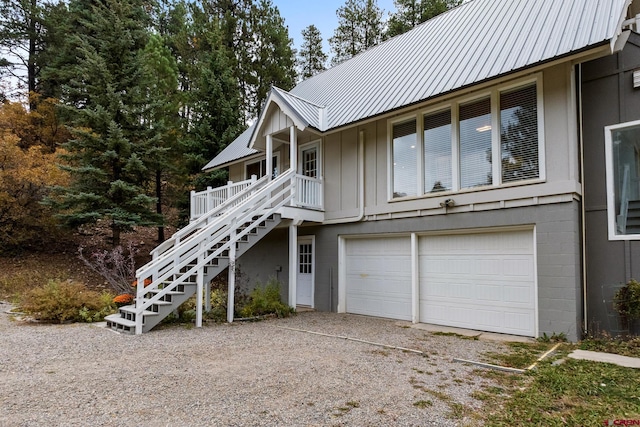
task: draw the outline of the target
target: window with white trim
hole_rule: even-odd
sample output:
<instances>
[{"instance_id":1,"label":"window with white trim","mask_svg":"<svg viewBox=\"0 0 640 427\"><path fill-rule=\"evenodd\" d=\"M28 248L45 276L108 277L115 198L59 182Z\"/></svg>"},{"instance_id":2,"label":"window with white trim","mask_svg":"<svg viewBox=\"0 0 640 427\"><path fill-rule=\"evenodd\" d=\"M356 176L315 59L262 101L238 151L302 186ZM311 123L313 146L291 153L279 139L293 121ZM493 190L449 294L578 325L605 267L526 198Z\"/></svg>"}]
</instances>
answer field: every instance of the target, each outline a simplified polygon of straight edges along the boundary
<instances>
[{"instance_id":1,"label":"window with white trim","mask_svg":"<svg viewBox=\"0 0 640 427\"><path fill-rule=\"evenodd\" d=\"M496 88L469 100L458 101L422 115L421 130L416 128L416 119L406 117L391 125L391 199L432 194L543 179L543 137L541 132L542 112L539 79L530 79L522 84Z\"/></svg>"},{"instance_id":2,"label":"window with white trim","mask_svg":"<svg viewBox=\"0 0 640 427\"><path fill-rule=\"evenodd\" d=\"M640 239L640 121L605 127L605 147L607 186L607 202L609 225L609 237L613 240Z\"/></svg>"},{"instance_id":3,"label":"window with white trim","mask_svg":"<svg viewBox=\"0 0 640 427\"><path fill-rule=\"evenodd\" d=\"M266 159L259 160L245 163L245 175L246 179L250 179L252 175L256 175L258 179L266 174ZM278 175L279 165L279 155L274 153L272 162L273 172L273 177L276 177Z\"/></svg>"},{"instance_id":4,"label":"window with white trim","mask_svg":"<svg viewBox=\"0 0 640 427\"><path fill-rule=\"evenodd\" d=\"M393 125L393 139L392 143L393 151L393 197L415 196L417 192L416 186L417 166L416 160L417 152L416 146L417 142L416 122L415 119L402 123Z\"/></svg>"}]
</instances>

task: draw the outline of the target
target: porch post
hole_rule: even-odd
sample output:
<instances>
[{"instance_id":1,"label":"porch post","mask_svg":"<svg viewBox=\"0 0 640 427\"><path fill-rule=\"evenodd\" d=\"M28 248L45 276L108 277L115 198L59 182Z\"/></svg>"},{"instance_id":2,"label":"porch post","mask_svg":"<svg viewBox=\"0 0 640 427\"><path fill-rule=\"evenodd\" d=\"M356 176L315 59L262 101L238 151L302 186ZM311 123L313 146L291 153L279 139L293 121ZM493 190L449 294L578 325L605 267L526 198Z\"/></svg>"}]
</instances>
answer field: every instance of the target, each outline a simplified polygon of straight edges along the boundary
<instances>
[{"instance_id":1,"label":"porch post","mask_svg":"<svg viewBox=\"0 0 640 427\"><path fill-rule=\"evenodd\" d=\"M273 171L273 144L272 135L268 134L266 137L266 173L268 177L268 181L272 181Z\"/></svg>"},{"instance_id":2,"label":"porch post","mask_svg":"<svg viewBox=\"0 0 640 427\"><path fill-rule=\"evenodd\" d=\"M198 264L200 264L197 273L196 283L197 287L196 294L196 327L202 327L203 311L203 295L204 273L204 266L202 262L204 255L199 256Z\"/></svg>"},{"instance_id":3,"label":"porch post","mask_svg":"<svg viewBox=\"0 0 640 427\"><path fill-rule=\"evenodd\" d=\"M236 272L236 233L235 222L232 225L229 242L230 242L229 253L228 280L228 298L227 319L228 323L233 323L234 315L235 280Z\"/></svg>"},{"instance_id":4,"label":"porch post","mask_svg":"<svg viewBox=\"0 0 640 427\"><path fill-rule=\"evenodd\" d=\"M289 227L289 282L288 305L296 309L297 301L297 242L297 223L293 222Z\"/></svg>"},{"instance_id":5,"label":"porch post","mask_svg":"<svg viewBox=\"0 0 640 427\"><path fill-rule=\"evenodd\" d=\"M297 134L295 126L291 126L290 129L290 169L297 170L298 157L298 153Z\"/></svg>"},{"instance_id":6,"label":"porch post","mask_svg":"<svg viewBox=\"0 0 640 427\"><path fill-rule=\"evenodd\" d=\"M419 323L420 316L419 309L420 288L419 285L419 241L416 233L411 233L411 258L412 292L412 323Z\"/></svg>"}]
</instances>

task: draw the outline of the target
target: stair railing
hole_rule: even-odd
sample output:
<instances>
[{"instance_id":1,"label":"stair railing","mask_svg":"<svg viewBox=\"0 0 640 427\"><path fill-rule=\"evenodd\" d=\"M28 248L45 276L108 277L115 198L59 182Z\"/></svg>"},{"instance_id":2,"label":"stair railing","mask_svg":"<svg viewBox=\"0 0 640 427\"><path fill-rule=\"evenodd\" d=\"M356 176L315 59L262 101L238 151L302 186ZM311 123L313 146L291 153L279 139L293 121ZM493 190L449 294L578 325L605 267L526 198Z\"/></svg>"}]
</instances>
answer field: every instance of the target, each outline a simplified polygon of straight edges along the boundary
<instances>
[{"instance_id":1,"label":"stair railing","mask_svg":"<svg viewBox=\"0 0 640 427\"><path fill-rule=\"evenodd\" d=\"M258 190L243 202L225 212L210 224L197 230L160 255L153 261L139 269L136 274L138 281L136 305L136 334L142 333L143 312L166 294L185 282L217 257L221 255L283 206L289 203L295 196L295 174L293 170L289 170ZM210 249L233 234L232 238L214 250ZM159 289L155 295L147 299L143 296ZM235 228L248 224L243 230L232 233ZM144 282L148 279L152 281L145 287ZM163 284L167 285L160 289L159 286Z\"/></svg>"},{"instance_id":2,"label":"stair railing","mask_svg":"<svg viewBox=\"0 0 640 427\"><path fill-rule=\"evenodd\" d=\"M268 181L268 177L264 176L255 182L250 186L243 189L232 196L216 207L179 230L171 237L151 251L153 261L160 255L178 244L187 237L199 229L218 221L222 220L222 214L227 210L232 207L239 205L242 200L261 187Z\"/></svg>"}]
</instances>

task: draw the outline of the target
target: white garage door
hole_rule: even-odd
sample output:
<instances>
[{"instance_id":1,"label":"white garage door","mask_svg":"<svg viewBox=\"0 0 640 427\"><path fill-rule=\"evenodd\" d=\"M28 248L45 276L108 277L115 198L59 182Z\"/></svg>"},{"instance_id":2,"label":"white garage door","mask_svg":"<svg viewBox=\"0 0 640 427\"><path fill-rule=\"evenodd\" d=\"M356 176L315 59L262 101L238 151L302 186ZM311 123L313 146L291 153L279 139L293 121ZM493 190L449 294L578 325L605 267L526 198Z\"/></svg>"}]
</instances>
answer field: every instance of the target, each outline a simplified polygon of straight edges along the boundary
<instances>
[{"instance_id":1,"label":"white garage door","mask_svg":"<svg viewBox=\"0 0 640 427\"><path fill-rule=\"evenodd\" d=\"M356 239L347 239L345 252L346 298L346 312L351 313L407 320L411 320L411 251L410 236L400 237Z\"/></svg>"},{"instance_id":2,"label":"white garage door","mask_svg":"<svg viewBox=\"0 0 640 427\"><path fill-rule=\"evenodd\" d=\"M533 245L533 231L510 231L492 233L457 235L425 236L419 239L420 300L420 322L529 336L535 336L535 271Z\"/></svg>"}]
</instances>

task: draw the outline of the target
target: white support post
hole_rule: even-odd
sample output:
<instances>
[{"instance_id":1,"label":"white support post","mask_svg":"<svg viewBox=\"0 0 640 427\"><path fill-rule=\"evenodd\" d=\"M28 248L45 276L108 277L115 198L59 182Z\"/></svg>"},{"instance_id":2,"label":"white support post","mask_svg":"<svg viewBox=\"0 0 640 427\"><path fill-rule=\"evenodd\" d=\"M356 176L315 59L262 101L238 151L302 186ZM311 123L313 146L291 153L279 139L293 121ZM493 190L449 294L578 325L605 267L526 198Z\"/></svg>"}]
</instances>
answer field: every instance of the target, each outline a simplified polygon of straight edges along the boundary
<instances>
[{"instance_id":1,"label":"white support post","mask_svg":"<svg viewBox=\"0 0 640 427\"><path fill-rule=\"evenodd\" d=\"M297 242L297 223L293 222L289 227L289 282L288 289L289 287L288 302L289 306L296 308L297 302L297 249L298 251Z\"/></svg>"},{"instance_id":2,"label":"white support post","mask_svg":"<svg viewBox=\"0 0 640 427\"><path fill-rule=\"evenodd\" d=\"M295 126L291 126L290 129L290 168L297 171L298 163L298 153L297 134Z\"/></svg>"},{"instance_id":3,"label":"white support post","mask_svg":"<svg viewBox=\"0 0 640 427\"><path fill-rule=\"evenodd\" d=\"M195 218L196 207L195 194L195 190L192 190L190 193L190 220L194 220Z\"/></svg>"},{"instance_id":4,"label":"white support post","mask_svg":"<svg viewBox=\"0 0 640 427\"><path fill-rule=\"evenodd\" d=\"M208 282L204 284L205 294L204 296L205 300L205 312L207 312L211 311L211 284L209 280ZM204 270L205 266L204 268L203 266L203 272Z\"/></svg>"},{"instance_id":5,"label":"white support post","mask_svg":"<svg viewBox=\"0 0 640 427\"><path fill-rule=\"evenodd\" d=\"M212 187L208 186L210 187L207 187L206 196L206 212L204 213L211 211L209 210L213 209L213 202L211 194L212 192Z\"/></svg>"},{"instance_id":6,"label":"white support post","mask_svg":"<svg viewBox=\"0 0 640 427\"><path fill-rule=\"evenodd\" d=\"M419 290L419 254L418 237L416 233L411 233L411 262L412 284L412 323L419 323L419 319L420 315L419 310L419 297L420 299Z\"/></svg>"},{"instance_id":7,"label":"white support post","mask_svg":"<svg viewBox=\"0 0 640 427\"><path fill-rule=\"evenodd\" d=\"M236 233L237 231L235 221L234 221L231 226L229 254L228 279L228 296L227 319L228 323L233 323L234 317L234 306L236 266Z\"/></svg>"},{"instance_id":8,"label":"white support post","mask_svg":"<svg viewBox=\"0 0 640 427\"><path fill-rule=\"evenodd\" d=\"M271 181L273 176L273 142L272 135L266 135L266 170L265 172L268 176L268 180Z\"/></svg>"},{"instance_id":9,"label":"white support post","mask_svg":"<svg viewBox=\"0 0 640 427\"><path fill-rule=\"evenodd\" d=\"M200 328L202 327L203 311L203 296L204 274L204 267L202 262L203 254L199 258L198 263L200 266L197 272L196 285L197 283L196 300L196 327Z\"/></svg>"}]
</instances>

